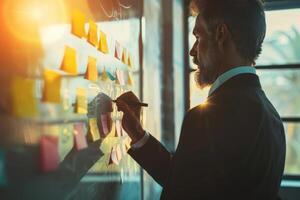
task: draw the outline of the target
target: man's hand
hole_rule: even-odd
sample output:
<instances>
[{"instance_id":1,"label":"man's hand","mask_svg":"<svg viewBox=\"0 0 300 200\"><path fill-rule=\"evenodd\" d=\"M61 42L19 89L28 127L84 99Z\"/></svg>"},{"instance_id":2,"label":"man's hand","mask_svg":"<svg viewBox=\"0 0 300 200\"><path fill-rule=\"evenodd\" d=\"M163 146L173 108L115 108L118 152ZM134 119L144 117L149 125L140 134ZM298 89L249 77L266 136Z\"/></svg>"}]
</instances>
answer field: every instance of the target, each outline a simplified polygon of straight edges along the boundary
<instances>
[{"instance_id":1,"label":"man's hand","mask_svg":"<svg viewBox=\"0 0 300 200\"><path fill-rule=\"evenodd\" d=\"M131 143L133 144L140 140L145 134L145 132L140 122L141 106L139 105L133 105L130 103L135 102L140 102L139 100L134 93L130 91L123 94L116 99L118 110L123 112L122 125L124 129L128 134L132 141Z\"/></svg>"}]
</instances>

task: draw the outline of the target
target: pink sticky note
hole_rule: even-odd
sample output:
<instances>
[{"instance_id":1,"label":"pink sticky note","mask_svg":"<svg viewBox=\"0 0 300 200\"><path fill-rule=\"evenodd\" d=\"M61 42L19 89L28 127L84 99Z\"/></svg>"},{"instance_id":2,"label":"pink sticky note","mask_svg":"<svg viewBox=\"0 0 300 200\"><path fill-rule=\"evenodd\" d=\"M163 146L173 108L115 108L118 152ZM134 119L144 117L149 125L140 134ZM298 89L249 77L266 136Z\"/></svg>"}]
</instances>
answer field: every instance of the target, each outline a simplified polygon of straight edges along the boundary
<instances>
[{"instance_id":1,"label":"pink sticky note","mask_svg":"<svg viewBox=\"0 0 300 200\"><path fill-rule=\"evenodd\" d=\"M109 114L102 114L101 117L102 133L104 133L102 134L106 136L110 131L111 128L110 125L111 127L110 123L111 125L110 120L111 122Z\"/></svg>"},{"instance_id":2,"label":"pink sticky note","mask_svg":"<svg viewBox=\"0 0 300 200\"><path fill-rule=\"evenodd\" d=\"M83 123L78 123L74 124L74 145L77 151L78 150L83 149L87 147L87 143L86 138L84 134L84 127Z\"/></svg>"},{"instance_id":3,"label":"pink sticky note","mask_svg":"<svg viewBox=\"0 0 300 200\"><path fill-rule=\"evenodd\" d=\"M114 53L115 58L119 59L120 61L121 59L121 46L119 42L117 40L115 43L115 55Z\"/></svg>"},{"instance_id":4,"label":"pink sticky note","mask_svg":"<svg viewBox=\"0 0 300 200\"><path fill-rule=\"evenodd\" d=\"M58 139L57 137L44 135L44 136L41 137L40 144L40 163L41 171L45 172L52 171L57 169L59 163L58 144Z\"/></svg>"}]
</instances>

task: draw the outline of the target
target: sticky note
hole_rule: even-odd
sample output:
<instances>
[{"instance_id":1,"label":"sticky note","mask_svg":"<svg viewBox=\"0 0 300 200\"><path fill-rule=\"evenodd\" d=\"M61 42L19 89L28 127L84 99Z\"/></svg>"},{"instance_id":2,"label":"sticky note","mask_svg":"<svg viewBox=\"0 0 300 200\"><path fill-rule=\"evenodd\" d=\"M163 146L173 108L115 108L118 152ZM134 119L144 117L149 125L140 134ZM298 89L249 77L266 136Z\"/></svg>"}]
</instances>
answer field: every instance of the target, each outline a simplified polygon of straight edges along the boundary
<instances>
[{"instance_id":1,"label":"sticky note","mask_svg":"<svg viewBox=\"0 0 300 200\"><path fill-rule=\"evenodd\" d=\"M115 130L116 132L115 136L117 137L121 137L122 135L122 128L121 121L120 120L116 120L115 125Z\"/></svg>"},{"instance_id":2,"label":"sticky note","mask_svg":"<svg viewBox=\"0 0 300 200\"><path fill-rule=\"evenodd\" d=\"M60 93L61 85L61 75L58 73L52 70L46 69L44 69L43 80L44 78L44 85L42 99L43 102L60 103L61 101L61 91Z\"/></svg>"},{"instance_id":3,"label":"sticky note","mask_svg":"<svg viewBox=\"0 0 300 200\"><path fill-rule=\"evenodd\" d=\"M85 25L85 21L86 17L85 18L84 14L77 10L74 10L72 14L71 31L71 33L80 38L85 37L86 37Z\"/></svg>"},{"instance_id":4,"label":"sticky note","mask_svg":"<svg viewBox=\"0 0 300 200\"><path fill-rule=\"evenodd\" d=\"M131 54L128 54L128 61L127 62L128 66L132 68L133 66L133 64Z\"/></svg>"},{"instance_id":5,"label":"sticky note","mask_svg":"<svg viewBox=\"0 0 300 200\"><path fill-rule=\"evenodd\" d=\"M126 155L127 151L127 150L126 146L125 141L121 141L120 145L122 154L125 155Z\"/></svg>"},{"instance_id":6,"label":"sticky note","mask_svg":"<svg viewBox=\"0 0 300 200\"><path fill-rule=\"evenodd\" d=\"M81 88L77 88L76 95L75 112L75 113L80 114L87 114L87 100L86 93L85 89Z\"/></svg>"},{"instance_id":7,"label":"sticky note","mask_svg":"<svg viewBox=\"0 0 300 200\"><path fill-rule=\"evenodd\" d=\"M106 81L108 78L107 72L106 72L105 68L104 68L101 74L101 79L102 81Z\"/></svg>"},{"instance_id":8,"label":"sticky note","mask_svg":"<svg viewBox=\"0 0 300 200\"><path fill-rule=\"evenodd\" d=\"M5 152L2 150L0 150L0 186L2 186L6 185L7 181L6 173L5 162L6 164L5 157Z\"/></svg>"},{"instance_id":9,"label":"sticky note","mask_svg":"<svg viewBox=\"0 0 300 200\"><path fill-rule=\"evenodd\" d=\"M109 53L107 42L107 38L105 33L100 30L100 34L99 47L98 46L99 51L105 54Z\"/></svg>"},{"instance_id":10,"label":"sticky note","mask_svg":"<svg viewBox=\"0 0 300 200\"><path fill-rule=\"evenodd\" d=\"M44 136L41 137L40 144L40 163L41 171L46 172L56 170L59 164L58 144L58 139L57 137L44 135Z\"/></svg>"},{"instance_id":11,"label":"sticky note","mask_svg":"<svg viewBox=\"0 0 300 200\"><path fill-rule=\"evenodd\" d=\"M111 119L110 114L106 113L108 114L101 114L100 121L101 119L101 126L102 126L101 128L102 132L101 130L101 135L102 137L106 137L110 132L111 128Z\"/></svg>"},{"instance_id":12,"label":"sticky note","mask_svg":"<svg viewBox=\"0 0 300 200\"><path fill-rule=\"evenodd\" d=\"M128 72L128 76L127 83L130 87L131 86L133 85L133 80L130 74Z\"/></svg>"},{"instance_id":13,"label":"sticky note","mask_svg":"<svg viewBox=\"0 0 300 200\"><path fill-rule=\"evenodd\" d=\"M121 160L122 158L122 151L119 143L115 148L117 160L118 160L118 164Z\"/></svg>"},{"instance_id":14,"label":"sticky note","mask_svg":"<svg viewBox=\"0 0 300 200\"><path fill-rule=\"evenodd\" d=\"M89 121L89 128L92 138L93 141L100 139L99 128L98 130L97 119L95 118L90 118Z\"/></svg>"},{"instance_id":15,"label":"sticky note","mask_svg":"<svg viewBox=\"0 0 300 200\"><path fill-rule=\"evenodd\" d=\"M89 22L89 29L88 33L87 40L90 44L96 47L98 43L98 28L96 24L96 23L91 20Z\"/></svg>"},{"instance_id":16,"label":"sticky note","mask_svg":"<svg viewBox=\"0 0 300 200\"><path fill-rule=\"evenodd\" d=\"M97 59L93 57L90 57L89 55L88 59L88 63L85 75L85 79L92 81L97 81L98 77L98 72L96 64L97 63Z\"/></svg>"},{"instance_id":17,"label":"sticky note","mask_svg":"<svg viewBox=\"0 0 300 200\"><path fill-rule=\"evenodd\" d=\"M82 123L78 123L74 124L74 146L76 150L80 150L85 148L87 147L87 143L86 138L84 132L84 124Z\"/></svg>"},{"instance_id":18,"label":"sticky note","mask_svg":"<svg viewBox=\"0 0 300 200\"><path fill-rule=\"evenodd\" d=\"M113 163L117 165L119 165L118 153L117 152L115 147L112 147L109 159L109 164L113 164Z\"/></svg>"},{"instance_id":19,"label":"sticky note","mask_svg":"<svg viewBox=\"0 0 300 200\"><path fill-rule=\"evenodd\" d=\"M123 85L124 85L124 80L123 71L119 70L116 70L115 75L116 73L116 84Z\"/></svg>"},{"instance_id":20,"label":"sticky note","mask_svg":"<svg viewBox=\"0 0 300 200\"><path fill-rule=\"evenodd\" d=\"M15 116L20 117L33 117L37 116L38 112L37 107L37 100L35 96L36 82L35 80L21 77L14 77L11 83L10 93L12 106L12 111Z\"/></svg>"},{"instance_id":21,"label":"sticky note","mask_svg":"<svg viewBox=\"0 0 300 200\"><path fill-rule=\"evenodd\" d=\"M121 54L120 50L121 52L121 47L119 43L119 42L116 41L115 44L115 55L114 53L115 58L118 58L116 59L121 60Z\"/></svg>"},{"instance_id":22,"label":"sticky note","mask_svg":"<svg viewBox=\"0 0 300 200\"><path fill-rule=\"evenodd\" d=\"M78 74L77 67L76 55L76 51L75 49L68 46L65 46L65 50L63 58L60 69L66 72L71 74L76 75Z\"/></svg>"},{"instance_id":23,"label":"sticky note","mask_svg":"<svg viewBox=\"0 0 300 200\"><path fill-rule=\"evenodd\" d=\"M107 72L107 74L109 78L111 81L115 81L116 79L117 78L110 73L112 72Z\"/></svg>"},{"instance_id":24,"label":"sticky note","mask_svg":"<svg viewBox=\"0 0 300 200\"><path fill-rule=\"evenodd\" d=\"M125 65L126 64L128 63L127 52L125 48L123 48L122 57L122 61Z\"/></svg>"}]
</instances>

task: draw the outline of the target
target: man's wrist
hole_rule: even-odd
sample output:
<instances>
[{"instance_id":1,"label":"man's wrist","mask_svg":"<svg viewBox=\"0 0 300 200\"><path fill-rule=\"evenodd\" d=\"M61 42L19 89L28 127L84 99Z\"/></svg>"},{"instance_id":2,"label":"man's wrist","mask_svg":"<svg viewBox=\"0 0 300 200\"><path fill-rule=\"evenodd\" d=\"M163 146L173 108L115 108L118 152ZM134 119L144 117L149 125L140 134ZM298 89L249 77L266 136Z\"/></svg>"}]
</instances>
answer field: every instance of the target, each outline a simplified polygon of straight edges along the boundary
<instances>
[{"instance_id":1,"label":"man's wrist","mask_svg":"<svg viewBox=\"0 0 300 200\"><path fill-rule=\"evenodd\" d=\"M132 149L136 149L140 148L145 145L148 140L150 136L150 135L149 133L145 131L144 134L144 136L139 140L135 142L136 143L131 142L131 147Z\"/></svg>"}]
</instances>

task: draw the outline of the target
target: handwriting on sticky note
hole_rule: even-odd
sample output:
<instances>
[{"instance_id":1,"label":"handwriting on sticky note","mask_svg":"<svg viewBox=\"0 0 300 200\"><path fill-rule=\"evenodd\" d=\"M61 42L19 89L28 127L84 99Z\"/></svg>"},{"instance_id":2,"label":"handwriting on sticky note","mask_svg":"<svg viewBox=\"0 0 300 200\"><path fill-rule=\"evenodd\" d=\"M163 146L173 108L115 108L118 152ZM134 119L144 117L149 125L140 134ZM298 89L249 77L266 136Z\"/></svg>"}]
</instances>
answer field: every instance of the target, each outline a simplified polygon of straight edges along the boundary
<instances>
[{"instance_id":1,"label":"handwriting on sticky note","mask_svg":"<svg viewBox=\"0 0 300 200\"><path fill-rule=\"evenodd\" d=\"M43 77L44 81L44 86L42 100L43 102L60 103L61 101L61 91L60 93L61 85L61 75L58 73L52 70L46 69L44 69L44 73Z\"/></svg>"},{"instance_id":2,"label":"handwriting on sticky note","mask_svg":"<svg viewBox=\"0 0 300 200\"><path fill-rule=\"evenodd\" d=\"M59 163L58 144L58 138L53 136L51 136L45 135L41 137L40 144L40 163L41 171L45 172L52 171L57 169Z\"/></svg>"},{"instance_id":3,"label":"handwriting on sticky note","mask_svg":"<svg viewBox=\"0 0 300 200\"><path fill-rule=\"evenodd\" d=\"M98 28L96 24L96 23L91 20L89 22L89 29L88 33L87 40L90 44L96 47L98 43Z\"/></svg>"},{"instance_id":4,"label":"handwriting on sticky note","mask_svg":"<svg viewBox=\"0 0 300 200\"><path fill-rule=\"evenodd\" d=\"M89 127L93 142L94 141L100 139L99 128L98 130L97 119L95 118L90 118L89 121Z\"/></svg>"},{"instance_id":5,"label":"handwriting on sticky note","mask_svg":"<svg viewBox=\"0 0 300 200\"><path fill-rule=\"evenodd\" d=\"M97 59L93 57L90 57L89 55L88 59L88 63L85 75L85 79L92 81L97 81L98 77L97 63Z\"/></svg>"},{"instance_id":6,"label":"handwriting on sticky note","mask_svg":"<svg viewBox=\"0 0 300 200\"><path fill-rule=\"evenodd\" d=\"M108 47L106 34L100 30L100 34L99 47L98 46L99 51L105 54L109 53Z\"/></svg>"},{"instance_id":7,"label":"handwriting on sticky note","mask_svg":"<svg viewBox=\"0 0 300 200\"><path fill-rule=\"evenodd\" d=\"M77 10L74 10L72 14L71 31L71 33L79 37L79 38L86 37L85 24L86 16L85 18L84 14Z\"/></svg>"},{"instance_id":8,"label":"handwriting on sticky note","mask_svg":"<svg viewBox=\"0 0 300 200\"><path fill-rule=\"evenodd\" d=\"M38 112L37 107L37 100L35 94L36 81L32 79L29 79L21 77L14 77L12 80L10 89L12 110L13 114L18 117L33 117L37 116Z\"/></svg>"},{"instance_id":9,"label":"handwriting on sticky note","mask_svg":"<svg viewBox=\"0 0 300 200\"><path fill-rule=\"evenodd\" d=\"M75 49L68 46L65 46L65 50L63 58L60 69L66 72L71 74L76 75L78 74L77 67L76 55L76 51Z\"/></svg>"},{"instance_id":10,"label":"handwriting on sticky note","mask_svg":"<svg viewBox=\"0 0 300 200\"><path fill-rule=\"evenodd\" d=\"M87 147L87 143L86 138L84 132L84 124L82 123L78 123L74 124L74 146L76 150L80 150L85 148Z\"/></svg>"},{"instance_id":11,"label":"handwriting on sticky note","mask_svg":"<svg viewBox=\"0 0 300 200\"><path fill-rule=\"evenodd\" d=\"M87 105L88 107L87 103L86 90L83 88L77 88L76 93L76 98L75 109L75 113L80 114L87 114Z\"/></svg>"}]
</instances>

